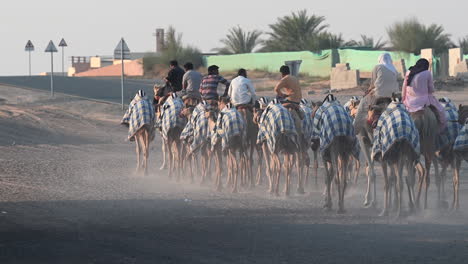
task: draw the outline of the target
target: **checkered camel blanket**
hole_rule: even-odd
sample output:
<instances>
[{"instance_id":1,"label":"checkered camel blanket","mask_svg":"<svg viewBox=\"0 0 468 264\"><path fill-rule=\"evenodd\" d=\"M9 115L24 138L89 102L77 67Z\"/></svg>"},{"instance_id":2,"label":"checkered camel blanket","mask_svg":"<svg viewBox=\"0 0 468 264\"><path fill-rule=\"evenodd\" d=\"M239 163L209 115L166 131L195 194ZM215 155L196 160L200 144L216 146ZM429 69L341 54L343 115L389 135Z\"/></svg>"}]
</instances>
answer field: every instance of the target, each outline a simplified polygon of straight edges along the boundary
<instances>
[{"instance_id":1,"label":"checkered camel blanket","mask_svg":"<svg viewBox=\"0 0 468 264\"><path fill-rule=\"evenodd\" d=\"M222 150L225 151L229 146L232 138L236 136L240 136L243 143L247 144L247 129L246 124L242 116L239 112L235 107L227 107L220 111L217 119L216 126L214 131L212 131L211 140L212 148L221 141Z\"/></svg>"},{"instance_id":2,"label":"checkered camel blanket","mask_svg":"<svg viewBox=\"0 0 468 264\"><path fill-rule=\"evenodd\" d=\"M385 111L383 112L378 121L377 127L374 131L374 136L372 154L372 159L380 160L395 143L405 140L410 143L414 150L416 155L420 155L420 144L419 133L415 125L413 120L407 111L405 106L400 103L391 103Z\"/></svg>"},{"instance_id":3,"label":"checkered camel blanket","mask_svg":"<svg viewBox=\"0 0 468 264\"><path fill-rule=\"evenodd\" d=\"M184 107L185 107L183 101L178 97L174 97L170 96L167 100L162 106L161 127L161 133L163 138L167 141L169 130L179 127L182 131L185 127L186 123L186 118L180 115Z\"/></svg>"},{"instance_id":4,"label":"checkered camel blanket","mask_svg":"<svg viewBox=\"0 0 468 264\"><path fill-rule=\"evenodd\" d=\"M340 136L347 136L353 139L352 153L351 154L356 157L359 157L360 150L357 138L354 131L353 120L342 105L337 101L332 101L330 102L325 102L316 112L313 122L313 130L312 137L320 139L320 150L323 155L325 151L327 151L334 138Z\"/></svg>"},{"instance_id":5,"label":"checkered camel blanket","mask_svg":"<svg viewBox=\"0 0 468 264\"><path fill-rule=\"evenodd\" d=\"M285 135L290 138L292 143L293 141L298 149L297 133L294 121L290 113L286 108L279 104L270 103L264 111L260 119L259 124L259 132L257 138L257 144L261 144L266 142L269 149L274 154L277 150L277 141L279 140L280 136Z\"/></svg>"},{"instance_id":6,"label":"checkered camel blanket","mask_svg":"<svg viewBox=\"0 0 468 264\"><path fill-rule=\"evenodd\" d=\"M456 106L450 102L446 103L441 103L445 110L446 117L447 121L447 126L442 134L441 132L437 140L437 149L440 150L448 146L452 146L457 138L459 132L461 128L461 126L458 121L459 117L458 110Z\"/></svg>"},{"instance_id":7,"label":"checkered camel blanket","mask_svg":"<svg viewBox=\"0 0 468 264\"><path fill-rule=\"evenodd\" d=\"M468 120L459 132L454 144L454 150L457 151L464 151L468 150Z\"/></svg>"},{"instance_id":8,"label":"checkered camel blanket","mask_svg":"<svg viewBox=\"0 0 468 264\"><path fill-rule=\"evenodd\" d=\"M313 138L313 120L312 116L313 112L313 109L306 105L301 103L300 107L304 114L304 118L302 121L302 135L303 139L301 143L306 145L302 147L304 148L302 149L308 149L310 146L311 142Z\"/></svg>"},{"instance_id":9,"label":"checkered camel blanket","mask_svg":"<svg viewBox=\"0 0 468 264\"><path fill-rule=\"evenodd\" d=\"M154 138L155 110L154 112L153 104L145 97L142 98L138 95L136 95L129 105L129 106L121 121L121 124L128 126L128 141L134 141L136 132L141 128L146 125L150 130L150 139L153 140Z\"/></svg>"}]
</instances>

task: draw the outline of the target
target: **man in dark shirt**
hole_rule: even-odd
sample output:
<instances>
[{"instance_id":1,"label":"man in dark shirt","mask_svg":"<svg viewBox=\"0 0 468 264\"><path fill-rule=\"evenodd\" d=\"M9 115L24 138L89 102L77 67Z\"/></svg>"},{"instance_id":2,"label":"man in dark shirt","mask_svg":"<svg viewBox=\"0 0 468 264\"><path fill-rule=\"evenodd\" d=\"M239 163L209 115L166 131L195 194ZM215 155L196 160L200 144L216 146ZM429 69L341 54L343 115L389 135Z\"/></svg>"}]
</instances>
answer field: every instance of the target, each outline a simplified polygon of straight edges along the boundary
<instances>
[{"instance_id":1,"label":"man in dark shirt","mask_svg":"<svg viewBox=\"0 0 468 264\"><path fill-rule=\"evenodd\" d=\"M178 66L178 61L174 60L170 62L170 71L169 71L167 76L165 79L166 83L171 86L171 87L174 92L178 92L182 90L182 82L185 72L182 68Z\"/></svg>"}]
</instances>

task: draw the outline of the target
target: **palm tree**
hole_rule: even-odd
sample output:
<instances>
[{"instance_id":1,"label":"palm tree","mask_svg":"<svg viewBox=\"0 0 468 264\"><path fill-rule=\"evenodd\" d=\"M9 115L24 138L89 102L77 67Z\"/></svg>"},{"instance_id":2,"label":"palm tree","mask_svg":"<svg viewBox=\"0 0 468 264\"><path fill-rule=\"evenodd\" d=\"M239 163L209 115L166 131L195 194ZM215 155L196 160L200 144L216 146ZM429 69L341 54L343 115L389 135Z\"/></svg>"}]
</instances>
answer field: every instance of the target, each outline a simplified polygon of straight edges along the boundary
<instances>
[{"instance_id":1,"label":"palm tree","mask_svg":"<svg viewBox=\"0 0 468 264\"><path fill-rule=\"evenodd\" d=\"M444 32L444 28L440 25L432 24L428 27L422 24L415 18L411 18L402 22L398 22L387 29L388 36L391 44L395 50L404 51L412 53L419 54L420 50L426 48L430 48L434 49L435 53L438 54L453 46L453 44L450 39L450 34Z\"/></svg>"},{"instance_id":2,"label":"palm tree","mask_svg":"<svg viewBox=\"0 0 468 264\"><path fill-rule=\"evenodd\" d=\"M373 50L381 50L385 48L387 44L387 42L386 41L382 41L382 38L379 38L376 42L373 37L369 37L365 35L361 34L360 37L361 39L358 41L350 41L350 46L368 47L372 49Z\"/></svg>"},{"instance_id":3,"label":"palm tree","mask_svg":"<svg viewBox=\"0 0 468 264\"><path fill-rule=\"evenodd\" d=\"M306 10L302 10L297 12L294 12L290 15L278 18L277 23L269 25L271 32L268 33L269 39L264 42L264 51L290 51L319 50L318 39L318 35L324 31L329 26L323 23L326 21L324 16L308 15Z\"/></svg>"},{"instance_id":4,"label":"palm tree","mask_svg":"<svg viewBox=\"0 0 468 264\"><path fill-rule=\"evenodd\" d=\"M262 34L262 32L257 30L249 31L245 31L239 26L230 28L228 33L225 38L221 40L225 47L213 49L222 54L233 54L250 53L254 52L254 51L261 42L260 37Z\"/></svg>"},{"instance_id":5,"label":"palm tree","mask_svg":"<svg viewBox=\"0 0 468 264\"><path fill-rule=\"evenodd\" d=\"M465 36L465 37L458 40L458 47L460 47L461 48L463 53L468 53L468 36Z\"/></svg>"},{"instance_id":6,"label":"palm tree","mask_svg":"<svg viewBox=\"0 0 468 264\"><path fill-rule=\"evenodd\" d=\"M336 49L350 46L354 46L354 42L352 41L345 41L341 33L339 34L335 34L327 32L323 32L318 35L318 45L319 49Z\"/></svg>"}]
</instances>

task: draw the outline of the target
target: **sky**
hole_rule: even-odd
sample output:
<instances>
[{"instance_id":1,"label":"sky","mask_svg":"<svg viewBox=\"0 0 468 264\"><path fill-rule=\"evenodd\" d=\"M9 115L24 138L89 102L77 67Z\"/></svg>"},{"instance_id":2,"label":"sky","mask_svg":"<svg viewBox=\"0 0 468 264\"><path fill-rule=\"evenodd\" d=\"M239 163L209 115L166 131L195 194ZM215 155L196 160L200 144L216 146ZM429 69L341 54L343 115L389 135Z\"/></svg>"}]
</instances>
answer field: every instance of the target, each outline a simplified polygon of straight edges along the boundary
<instances>
[{"instance_id":1,"label":"sky","mask_svg":"<svg viewBox=\"0 0 468 264\"><path fill-rule=\"evenodd\" d=\"M61 38L65 38L69 46L65 50L65 56L82 56L111 55L120 38L124 37L131 51L138 52L155 51L155 39L152 35L156 28L166 28L172 24L178 32L183 33L183 42L197 47L206 52L220 45L219 40L225 36L229 28L238 25L247 30L258 29L268 33L268 25L274 23L280 17L305 8L311 14L325 16L330 31L334 33L342 33L345 39L358 39L360 34L386 38L386 28L395 22L415 16L422 22L428 24L433 23L442 24L455 42L461 37L468 35L468 28L465 21L468 14L468 1L451 0L439 1L402 0L382 1L371 0L339 1L334 0L322 1L303 0L273 1L243 0L230 1L220 0L216 1L198 0L191 1L157 0L150 1L144 0L121 1L101 0L45 0L39 1L35 0L17 1L6 0L1 3L0 14L0 49L2 53L0 61L0 76L28 74L28 54L24 50L25 43L30 39L37 49L32 54L32 74L50 71L50 54L43 52L51 39L57 45ZM54 58L54 71L61 70L61 53L55 53Z\"/></svg>"}]
</instances>

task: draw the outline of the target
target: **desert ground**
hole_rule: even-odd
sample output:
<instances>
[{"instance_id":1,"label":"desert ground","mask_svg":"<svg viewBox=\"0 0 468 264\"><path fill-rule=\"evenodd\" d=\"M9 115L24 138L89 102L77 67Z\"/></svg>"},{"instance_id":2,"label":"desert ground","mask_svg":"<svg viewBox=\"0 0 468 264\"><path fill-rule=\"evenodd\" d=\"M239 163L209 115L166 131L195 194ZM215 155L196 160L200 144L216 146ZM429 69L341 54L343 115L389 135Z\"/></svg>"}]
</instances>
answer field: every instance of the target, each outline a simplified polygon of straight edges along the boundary
<instances>
[{"instance_id":1,"label":"desert ground","mask_svg":"<svg viewBox=\"0 0 468 264\"><path fill-rule=\"evenodd\" d=\"M362 175L357 186L349 187L346 198L347 213L340 215L322 210L324 175L320 169L319 186L308 185L306 195L293 194L290 198L269 196L266 186L242 190L237 194L214 191L213 185L189 184L187 180L179 183L167 179L167 172L159 170L161 155L159 137L153 142L150 157L150 175L142 177L135 174L135 144L126 141L127 129L119 124L122 113L119 105L59 94L52 100L47 92L0 85L0 263L120 263L125 264L154 263L422 263L468 263L468 166L464 162L461 177L460 213L451 214L436 207L436 189L433 183L430 190L429 209L398 219L379 217L383 194L379 193L377 209L367 209L363 207L365 179ZM468 90L459 89L455 91L438 92L438 96L449 96L457 103L468 103ZM337 94L342 101L351 94L361 93L356 90ZM380 166L377 166L379 191L383 190ZM447 184L447 198L451 199L451 172ZM315 100L322 99L321 89L309 96Z\"/></svg>"}]
</instances>

